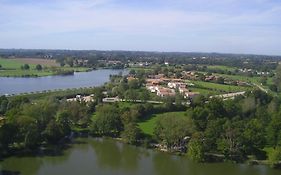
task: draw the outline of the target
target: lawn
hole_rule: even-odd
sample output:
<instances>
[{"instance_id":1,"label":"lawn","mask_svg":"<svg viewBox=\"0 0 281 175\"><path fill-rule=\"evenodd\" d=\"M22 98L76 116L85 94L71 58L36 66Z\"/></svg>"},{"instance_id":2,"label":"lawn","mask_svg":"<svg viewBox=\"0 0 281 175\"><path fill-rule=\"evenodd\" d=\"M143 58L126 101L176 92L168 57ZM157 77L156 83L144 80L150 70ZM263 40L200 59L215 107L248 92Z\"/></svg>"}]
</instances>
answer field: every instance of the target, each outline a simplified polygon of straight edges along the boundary
<instances>
[{"instance_id":1,"label":"lawn","mask_svg":"<svg viewBox=\"0 0 281 175\"><path fill-rule=\"evenodd\" d=\"M149 118L145 120L138 123L139 127L142 131L144 133L151 136L153 135L154 128L156 123L158 119L162 117L167 115L171 115L177 117L187 117L186 114L186 112L168 112L164 113L158 114L153 114L148 117Z\"/></svg>"},{"instance_id":2,"label":"lawn","mask_svg":"<svg viewBox=\"0 0 281 175\"><path fill-rule=\"evenodd\" d=\"M204 89L211 90L217 92L235 92L251 90L253 88L251 87L245 87L241 86L227 85L214 83L201 81L192 81L193 84L195 84L195 86L194 88L200 89Z\"/></svg>"},{"instance_id":3,"label":"lawn","mask_svg":"<svg viewBox=\"0 0 281 175\"><path fill-rule=\"evenodd\" d=\"M198 92L203 95L218 95L222 93L215 90L205 89L193 87L191 87L187 88L193 92Z\"/></svg>"}]
</instances>

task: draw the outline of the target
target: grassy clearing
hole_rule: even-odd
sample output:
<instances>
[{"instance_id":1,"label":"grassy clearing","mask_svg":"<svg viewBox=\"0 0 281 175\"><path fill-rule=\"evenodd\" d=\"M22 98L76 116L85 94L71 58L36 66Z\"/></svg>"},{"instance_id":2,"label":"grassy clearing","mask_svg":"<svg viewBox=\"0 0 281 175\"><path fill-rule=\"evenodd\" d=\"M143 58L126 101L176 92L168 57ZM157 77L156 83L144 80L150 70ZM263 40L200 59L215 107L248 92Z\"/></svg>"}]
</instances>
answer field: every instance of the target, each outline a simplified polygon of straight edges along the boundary
<instances>
[{"instance_id":1,"label":"grassy clearing","mask_svg":"<svg viewBox=\"0 0 281 175\"><path fill-rule=\"evenodd\" d=\"M167 115L171 115L177 117L187 117L186 114L186 112L165 112L167 113L156 114L152 114L152 115L148 117L149 118L145 120L138 123L139 127L142 131L144 133L151 136L153 135L154 128L156 123L158 119Z\"/></svg>"}]
</instances>

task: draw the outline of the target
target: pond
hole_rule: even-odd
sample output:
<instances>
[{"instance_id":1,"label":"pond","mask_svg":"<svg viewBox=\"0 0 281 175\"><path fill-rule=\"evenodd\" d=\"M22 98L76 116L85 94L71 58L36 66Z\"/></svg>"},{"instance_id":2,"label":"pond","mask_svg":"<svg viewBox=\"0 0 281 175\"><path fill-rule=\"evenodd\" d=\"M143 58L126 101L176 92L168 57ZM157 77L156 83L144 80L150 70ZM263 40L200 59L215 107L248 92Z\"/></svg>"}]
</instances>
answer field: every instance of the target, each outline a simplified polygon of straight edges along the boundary
<instances>
[{"instance_id":1,"label":"pond","mask_svg":"<svg viewBox=\"0 0 281 175\"><path fill-rule=\"evenodd\" d=\"M85 138L81 139L76 139L77 143L73 144L70 148L63 151L62 154L55 155L51 155L12 157L0 161L0 175L5 173L9 175L15 174L20 175L90 175L94 174L99 175L276 175L281 174L281 171L272 169L266 166L261 165L257 166L251 166L244 164L222 163L196 163L188 160L186 156L178 156L138 147L129 145L110 139Z\"/></svg>"},{"instance_id":2,"label":"pond","mask_svg":"<svg viewBox=\"0 0 281 175\"><path fill-rule=\"evenodd\" d=\"M100 86L104 84L105 82L109 81L109 76L118 74L121 72L126 75L127 70L100 69L101 70L95 70L88 72L77 72L72 75L66 75L62 76L62 75L53 76L39 77L33 78L11 77L0 77L0 95L9 94L15 94L31 92L59 89L76 88L85 87Z\"/></svg>"}]
</instances>

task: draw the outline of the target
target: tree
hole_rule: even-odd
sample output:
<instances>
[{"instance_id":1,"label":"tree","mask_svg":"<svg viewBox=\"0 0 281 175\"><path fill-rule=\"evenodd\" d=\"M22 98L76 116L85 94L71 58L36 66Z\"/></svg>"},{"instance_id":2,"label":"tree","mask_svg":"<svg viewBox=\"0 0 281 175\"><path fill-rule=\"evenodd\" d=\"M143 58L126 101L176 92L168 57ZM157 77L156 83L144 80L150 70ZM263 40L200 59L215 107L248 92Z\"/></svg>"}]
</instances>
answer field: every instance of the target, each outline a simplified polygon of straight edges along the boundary
<instances>
[{"instance_id":1,"label":"tree","mask_svg":"<svg viewBox=\"0 0 281 175\"><path fill-rule=\"evenodd\" d=\"M36 70L41 71L43 69L41 65L39 64L36 65Z\"/></svg>"},{"instance_id":2,"label":"tree","mask_svg":"<svg viewBox=\"0 0 281 175\"><path fill-rule=\"evenodd\" d=\"M138 94L137 90L133 89L130 89L126 91L125 94L126 99L129 100L136 101L138 96Z\"/></svg>"},{"instance_id":3,"label":"tree","mask_svg":"<svg viewBox=\"0 0 281 175\"><path fill-rule=\"evenodd\" d=\"M68 57L65 59L65 63L69 65L71 67L73 67L74 63L74 59L70 57Z\"/></svg>"},{"instance_id":4,"label":"tree","mask_svg":"<svg viewBox=\"0 0 281 175\"><path fill-rule=\"evenodd\" d=\"M132 68L129 72L130 75L135 75L136 73L137 72L133 69Z\"/></svg>"},{"instance_id":5,"label":"tree","mask_svg":"<svg viewBox=\"0 0 281 175\"><path fill-rule=\"evenodd\" d=\"M267 128L267 140L269 141L267 141L271 146L276 147L281 145L281 121L280 112L279 114L272 116L272 118Z\"/></svg>"},{"instance_id":6,"label":"tree","mask_svg":"<svg viewBox=\"0 0 281 175\"><path fill-rule=\"evenodd\" d=\"M62 127L54 120L51 120L48 124L46 128L43 133L44 136L49 143L54 143L52 144L56 143L62 139L64 135Z\"/></svg>"},{"instance_id":7,"label":"tree","mask_svg":"<svg viewBox=\"0 0 281 175\"><path fill-rule=\"evenodd\" d=\"M225 119L214 119L216 120L212 120L208 121L207 127L204 132L204 136L205 140L204 139L205 147L206 151L210 151L209 152L213 151L217 151L217 143L223 132L224 132L223 128L224 122L225 124Z\"/></svg>"},{"instance_id":8,"label":"tree","mask_svg":"<svg viewBox=\"0 0 281 175\"><path fill-rule=\"evenodd\" d=\"M255 154L259 152L259 150L264 148L266 142L265 137L264 127L260 121L256 119L253 119L248 122L247 123L245 128L243 132L243 141L242 143L244 147L244 152L248 153L249 154Z\"/></svg>"},{"instance_id":9,"label":"tree","mask_svg":"<svg viewBox=\"0 0 281 175\"><path fill-rule=\"evenodd\" d=\"M204 131L207 125L208 112L205 108L198 106L200 107L195 107L193 111L191 116L192 118L192 120L195 126L198 131Z\"/></svg>"},{"instance_id":10,"label":"tree","mask_svg":"<svg viewBox=\"0 0 281 175\"><path fill-rule=\"evenodd\" d=\"M145 102L150 99L150 94L148 90L146 89L143 90L139 92L139 96L140 100L144 101Z\"/></svg>"},{"instance_id":11,"label":"tree","mask_svg":"<svg viewBox=\"0 0 281 175\"><path fill-rule=\"evenodd\" d=\"M116 135L121 131L123 127L118 109L113 105L102 105L97 108L96 117L96 119L93 123L92 127L92 131L94 134L103 135Z\"/></svg>"},{"instance_id":12,"label":"tree","mask_svg":"<svg viewBox=\"0 0 281 175\"><path fill-rule=\"evenodd\" d=\"M56 123L61 127L62 135L64 135L65 136L70 134L71 130L71 122L69 118L70 115L68 111L58 111L56 115Z\"/></svg>"},{"instance_id":13,"label":"tree","mask_svg":"<svg viewBox=\"0 0 281 175\"><path fill-rule=\"evenodd\" d=\"M130 89L138 89L140 86L139 80L138 79L135 79L128 81L128 85Z\"/></svg>"},{"instance_id":14,"label":"tree","mask_svg":"<svg viewBox=\"0 0 281 175\"><path fill-rule=\"evenodd\" d=\"M17 121L16 121L19 129L18 136L18 141L23 143L24 147L27 148L32 148L36 146L40 141L40 132L37 123L37 121L33 118L26 116L18 116Z\"/></svg>"},{"instance_id":15,"label":"tree","mask_svg":"<svg viewBox=\"0 0 281 175\"><path fill-rule=\"evenodd\" d=\"M101 103L104 97L103 90L104 89L98 87L94 89L94 98L97 103Z\"/></svg>"},{"instance_id":16,"label":"tree","mask_svg":"<svg viewBox=\"0 0 281 175\"><path fill-rule=\"evenodd\" d=\"M188 146L188 151L187 153L191 160L198 162L203 162L205 159L205 153L203 139L203 135L199 133L195 133L192 135L192 139L189 141Z\"/></svg>"},{"instance_id":17,"label":"tree","mask_svg":"<svg viewBox=\"0 0 281 175\"><path fill-rule=\"evenodd\" d=\"M189 135L190 135L191 131L191 123L185 118L169 115L167 115L162 117L157 121L154 129L154 133L157 139L166 145L168 149L173 149L173 147L182 147L184 143L184 138Z\"/></svg>"},{"instance_id":18,"label":"tree","mask_svg":"<svg viewBox=\"0 0 281 175\"><path fill-rule=\"evenodd\" d=\"M275 148L270 152L269 153L268 157L271 167L275 168L276 167L279 165L280 165L281 157L281 147L277 147Z\"/></svg>"},{"instance_id":19,"label":"tree","mask_svg":"<svg viewBox=\"0 0 281 175\"><path fill-rule=\"evenodd\" d=\"M4 114L6 112L8 105L8 99L4 96L0 96L0 114Z\"/></svg>"},{"instance_id":20,"label":"tree","mask_svg":"<svg viewBox=\"0 0 281 175\"><path fill-rule=\"evenodd\" d=\"M217 140L218 150L222 152L226 157L227 158L237 160L237 159L240 160L243 155L243 147L241 137L242 139L242 132L244 124L243 121L228 121L224 124L223 129L224 129L223 134L222 134L220 139Z\"/></svg>"},{"instance_id":21,"label":"tree","mask_svg":"<svg viewBox=\"0 0 281 175\"><path fill-rule=\"evenodd\" d=\"M4 150L8 148L9 144L14 143L12 142L16 139L15 138L17 131L17 127L12 123L6 123L1 126L0 127L0 150L3 149L4 149ZM0 154L1 156L1 152Z\"/></svg>"},{"instance_id":22,"label":"tree","mask_svg":"<svg viewBox=\"0 0 281 175\"><path fill-rule=\"evenodd\" d=\"M20 96L16 96L16 97L11 99L8 104L8 110L14 108L20 108L21 105L31 102L30 101L27 97Z\"/></svg>"},{"instance_id":23,"label":"tree","mask_svg":"<svg viewBox=\"0 0 281 175\"><path fill-rule=\"evenodd\" d=\"M1 70L2 66L0 63L0 68Z\"/></svg>"},{"instance_id":24,"label":"tree","mask_svg":"<svg viewBox=\"0 0 281 175\"><path fill-rule=\"evenodd\" d=\"M21 69L25 70L29 70L30 68L31 67L27 64L23 64L25 65L21 66Z\"/></svg>"},{"instance_id":25,"label":"tree","mask_svg":"<svg viewBox=\"0 0 281 175\"><path fill-rule=\"evenodd\" d=\"M277 91L280 92L281 90L281 65L279 64L276 69L276 74L274 80L274 82L277 88Z\"/></svg>"},{"instance_id":26,"label":"tree","mask_svg":"<svg viewBox=\"0 0 281 175\"><path fill-rule=\"evenodd\" d=\"M213 119L220 118L224 117L224 115L226 112L224 108L223 101L221 98L213 98L209 100L209 103L207 103L206 107L208 111L209 115L208 114L208 119Z\"/></svg>"},{"instance_id":27,"label":"tree","mask_svg":"<svg viewBox=\"0 0 281 175\"><path fill-rule=\"evenodd\" d=\"M141 130L138 127L136 123L132 122L124 125L124 130L121 135L124 140L128 143L131 144L135 144L140 137Z\"/></svg>"}]
</instances>

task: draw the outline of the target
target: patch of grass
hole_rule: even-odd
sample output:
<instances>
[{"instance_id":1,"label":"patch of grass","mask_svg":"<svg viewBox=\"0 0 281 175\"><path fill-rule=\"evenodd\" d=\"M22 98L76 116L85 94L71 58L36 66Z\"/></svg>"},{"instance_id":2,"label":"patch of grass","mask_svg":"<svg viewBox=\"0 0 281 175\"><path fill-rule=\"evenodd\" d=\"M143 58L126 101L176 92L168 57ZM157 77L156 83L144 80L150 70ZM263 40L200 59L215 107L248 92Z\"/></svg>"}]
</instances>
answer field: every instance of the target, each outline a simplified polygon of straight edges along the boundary
<instances>
[{"instance_id":1,"label":"patch of grass","mask_svg":"<svg viewBox=\"0 0 281 175\"><path fill-rule=\"evenodd\" d=\"M232 92L245 91L250 90L253 88L251 87L236 86L232 85L219 84L210 82L198 81L193 81L191 82L195 84L195 88L201 89L205 89L214 91L222 93L225 92Z\"/></svg>"},{"instance_id":2,"label":"patch of grass","mask_svg":"<svg viewBox=\"0 0 281 175\"><path fill-rule=\"evenodd\" d=\"M186 112L167 112L165 113L157 114L153 114L148 117L149 118L145 120L138 123L139 127L145 135L146 134L152 136L153 134L154 128L158 119L162 117L167 115L171 115L175 117L187 117L186 114Z\"/></svg>"},{"instance_id":3,"label":"patch of grass","mask_svg":"<svg viewBox=\"0 0 281 175\"><path fill-rule=\"evenodd\" d=\"M203 89L199 88L189 87L189 91L190 90L193 92L198 92L203 95L216 95L221 94L221 93L215 90Z\"/></svg>"},{"instance_id":4,"label":"patch of grass","mask_svg":"<svg viewBox=\"0 0 281 175\"><path fill-rule=\"evenodd\" d=\"M20 69L23 64L23 63L20 62L15 60L7 59L0 58L0 63L2 67L2 69Z\"/></svg>"}]
</instances>

